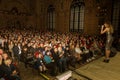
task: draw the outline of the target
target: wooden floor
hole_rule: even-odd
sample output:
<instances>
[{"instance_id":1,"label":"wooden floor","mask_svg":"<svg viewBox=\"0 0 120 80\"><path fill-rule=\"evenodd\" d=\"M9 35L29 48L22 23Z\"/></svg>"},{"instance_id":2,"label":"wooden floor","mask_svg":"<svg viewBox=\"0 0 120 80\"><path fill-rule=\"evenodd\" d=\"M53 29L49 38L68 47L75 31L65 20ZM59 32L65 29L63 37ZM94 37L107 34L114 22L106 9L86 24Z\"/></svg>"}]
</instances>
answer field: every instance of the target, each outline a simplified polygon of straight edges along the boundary
<instances>
[{"instance_id":1,"label":"wooden floor","mask_svg":"<svg viewBox=\"0 0 120 80\"><path fill-rule=\"evenodd\" d=\"M103 61L103 57L95 61L91 62L91 63L81 67L78 69L76 69L76 72L86 76L87 77L92 80L120 80L120 52L118 52L117 55L111 58L109 63L105 63L101 61Z\"/></svg>"},{"instance_id":2,"label":"wooden floor","mask_svg":"<svg viewBox=\"0 0 120 80\"><path fill-rule=\"evenodd\" d=\"M37 71L36 71L29 67L27 69L25 68L23 63L18 64L20 65L19 70L20 68L20 72L21 80L46 80L40 76Z\"/></svg>"},{"instance_id":3,"label":"wooden floor","mask_svg":"<svg viewBox=\"0 0 120 80\"><path fill-rule=\"evenodd\" d=\"M100 58L85 65L80 67L80 68L72 70L71 69L72 73L72 77L76 78L78 80L120 80L120 76L119 78L120 74L120 52L118 52L117 55L111 58L109 63L105 63L101 61L103 61L103 57ZM31 68L27 68L27 70L23 65L23 63L20 63L20 68L21 76L22 80L45 80L39 73ZM52 80L54 79L50 79L48 80ZM48 77L52 78L51 76Z\"/></svg>"}]
</instances>

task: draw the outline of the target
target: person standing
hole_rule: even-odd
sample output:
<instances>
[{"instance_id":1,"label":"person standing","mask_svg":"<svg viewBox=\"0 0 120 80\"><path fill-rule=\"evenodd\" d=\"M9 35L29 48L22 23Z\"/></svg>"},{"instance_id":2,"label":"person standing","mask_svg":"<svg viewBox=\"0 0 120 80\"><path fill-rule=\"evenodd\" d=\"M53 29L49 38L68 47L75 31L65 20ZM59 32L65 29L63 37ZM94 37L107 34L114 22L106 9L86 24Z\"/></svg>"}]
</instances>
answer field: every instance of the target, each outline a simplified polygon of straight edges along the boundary
<instances>
[{"instance_id":1,"label":"person standing","mask_svg":"<svg viewBox=\"0 0 120 80\"><path fill-rule=\"evenodd\" d=\"M109 63L109 59L110 61L109 57L111 52L111 48L113 39L112 35L113 33L113 27L109 21L107 22L105 22L103 26L102 24L101 31L100 33L102 34L106 33L106 38L105 51L105 58L103 62Z\"/></svg>"}]
</instances>

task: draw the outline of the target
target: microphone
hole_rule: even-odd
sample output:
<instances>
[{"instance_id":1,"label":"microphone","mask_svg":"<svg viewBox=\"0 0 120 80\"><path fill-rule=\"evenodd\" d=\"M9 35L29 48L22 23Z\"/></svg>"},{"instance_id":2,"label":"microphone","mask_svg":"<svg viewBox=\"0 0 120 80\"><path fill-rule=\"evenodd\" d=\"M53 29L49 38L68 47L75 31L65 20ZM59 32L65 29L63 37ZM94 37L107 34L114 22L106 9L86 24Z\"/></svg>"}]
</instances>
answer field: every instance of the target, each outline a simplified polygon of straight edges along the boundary
<instances>
[{"instance_id":1,"label":"microphone","mask_svg":"<svg viewBox=\"0 0 120 80\"><path fill-rule=\"evenodd\" d=\"M104 25L102 25L101 29L104 29Z\"/></svg>"}]
</instances>

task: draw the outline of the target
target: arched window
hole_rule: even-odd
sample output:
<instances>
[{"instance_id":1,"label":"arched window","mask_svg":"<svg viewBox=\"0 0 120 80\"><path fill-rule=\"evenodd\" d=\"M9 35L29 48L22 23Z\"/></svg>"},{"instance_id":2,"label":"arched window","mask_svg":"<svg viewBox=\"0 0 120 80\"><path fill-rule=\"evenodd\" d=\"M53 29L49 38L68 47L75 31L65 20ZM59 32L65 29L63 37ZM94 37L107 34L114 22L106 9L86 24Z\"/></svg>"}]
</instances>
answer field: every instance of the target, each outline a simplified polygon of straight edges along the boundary
<instances>
[{"instance_id":1,"label":"arched window","mask_svg":"<svg viewBox=\"0 0 120 80\"><path fill-rule=\"evenodd\" d=\"M47 13L48 13L48 25L47 29L50 31L54 31L55 29L55 7L54 9L53 5L49 5Z\"/></svg>"},{"instance_id":2,"label":"arched window","mask_svg":"<svg viewBox=\"0 0 120 80\"><path fill-rule=\"evenodd\" d=\"M83 32L84 28L84 6L85 8L84 1L82 0L73 0L70 8L70 24L69 28L70 32Z\"/></svg>"}]
</instances>

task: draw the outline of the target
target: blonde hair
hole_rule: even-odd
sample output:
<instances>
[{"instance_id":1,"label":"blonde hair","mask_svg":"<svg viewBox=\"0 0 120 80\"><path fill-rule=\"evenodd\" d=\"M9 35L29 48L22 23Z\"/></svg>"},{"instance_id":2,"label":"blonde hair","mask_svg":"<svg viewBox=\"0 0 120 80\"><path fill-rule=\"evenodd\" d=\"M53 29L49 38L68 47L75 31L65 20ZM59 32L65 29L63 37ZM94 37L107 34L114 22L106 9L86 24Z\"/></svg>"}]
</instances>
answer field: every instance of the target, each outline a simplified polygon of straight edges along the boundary
<instances>
[{"instance_id":1,"label":"blonde hair","mask_svg":"<svg viewBox=\"0 0 120 80\"><path fill-rule=\"evenodd\" d=\"M110 31L110 33L113 33L114 31L113 27L110 21L106 21L105 23L109 25Z\"/></svg>"},{"instance_id":2,"label":"blonde hair","mask_svg":"<svg viewBox=\"0 0 120 80\"><path fill-rule=\"evenodd\" d=\"M114 33L113 27L110 23L110 32L113 33Z\"/></svg>"}]
</instances>

